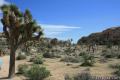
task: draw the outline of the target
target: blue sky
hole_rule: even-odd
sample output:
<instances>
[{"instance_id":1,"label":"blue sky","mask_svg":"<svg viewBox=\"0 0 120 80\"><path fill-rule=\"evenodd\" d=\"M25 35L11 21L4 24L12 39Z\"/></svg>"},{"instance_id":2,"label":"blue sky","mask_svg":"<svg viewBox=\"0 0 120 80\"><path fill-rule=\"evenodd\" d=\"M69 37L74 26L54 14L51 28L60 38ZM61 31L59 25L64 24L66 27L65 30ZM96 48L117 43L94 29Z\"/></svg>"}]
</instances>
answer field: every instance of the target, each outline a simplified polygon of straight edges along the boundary
<instances>
[{"instance_id":1,"label":"blue sky","mask_svg":"<svg viewBox=\"0 0 120 80\"><path fill-rule=\"evenodd\" d=\"M78 39L83 36L86 36L93 32L98 32L110 27L120 26L120 0L5 0L0 0L0 5L5 4L3 3L8 3L11 1L15 4L23 11L27 8L30 9L31 12L33 16L42 27L44 30L45 36L53 38L55 37L59 39L66 40L72 38L73 38L74 42L77 42ZM1 26L0 29L2 28Z\"/></svg>"}]
</instances>

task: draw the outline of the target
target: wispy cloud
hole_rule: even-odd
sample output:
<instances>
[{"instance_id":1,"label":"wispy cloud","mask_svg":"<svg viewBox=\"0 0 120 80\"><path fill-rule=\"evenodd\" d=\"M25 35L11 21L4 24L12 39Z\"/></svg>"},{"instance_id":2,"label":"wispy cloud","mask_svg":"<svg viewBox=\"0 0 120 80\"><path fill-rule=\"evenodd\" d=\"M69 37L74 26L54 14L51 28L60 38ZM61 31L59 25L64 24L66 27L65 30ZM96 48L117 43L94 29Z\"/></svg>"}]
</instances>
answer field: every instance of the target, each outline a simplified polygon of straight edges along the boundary
<instances>
[{"instance_id":1,"label":"wispy cloud","mask_svg":"<svg viewBox=\"0 0 120 80\"><path fill-rule=\"evenodd\" d=\"M0 0L0 6L1 6L5 4L10 4L5 0Z\"/></svg>"},{"instance_id":2,"label":"wispy cloud","mask_svg":"<svg viewBox=\"0 0 120 80\"><path fill-rule=\"evenodd\" d=\"M49 24L51 25L47 24L42 24L41 26L44 30L45 36L49 37L53 37L51 38L56 37L57 37L57 38L66 33L72 32L71 31L76 29L80 29L81 27L74 26L62 25L53 25Z\"/></svg>"}]
</instances>

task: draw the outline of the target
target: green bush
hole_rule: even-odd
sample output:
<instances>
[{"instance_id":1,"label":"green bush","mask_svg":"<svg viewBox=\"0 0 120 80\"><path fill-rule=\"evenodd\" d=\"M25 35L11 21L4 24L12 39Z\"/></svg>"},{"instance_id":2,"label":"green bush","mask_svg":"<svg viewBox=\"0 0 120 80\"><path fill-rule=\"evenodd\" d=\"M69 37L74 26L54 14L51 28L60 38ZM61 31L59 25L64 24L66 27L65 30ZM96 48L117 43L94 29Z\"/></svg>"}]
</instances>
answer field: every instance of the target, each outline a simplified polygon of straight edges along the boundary
<instances>
[{"instance_id":1,"label":"green bush","mask_svg":"<svg viewBox=\"0 0 120 80\"><path fill-rule=\"evenodd\" d=\"M118 68L114 73L115 75L120 77L120 68Z\"/></svg>"},{"instance_id":2,"label":"green bush","mask_svg":"<svg viewBox=\"0 0 120 80\"><path fill-rule=\"evenodd\" d=\"M120 59L120 55L118 55L117 58Z\"/></svg>"},{"instance_id":3,"label":"green bush","mask_svg":"<svg viewBox=\"0 0 120 80\"><path fill-rule=\"evenodd\" d=\"M74 75L74 80L91 80L91 76L90 73L81 73L77 74L75 77Z\"/></svg>"},{"instance_id":4,"label":"green bush","mask_svg":"<svg viewBox=\"0 0 120 80\"><path fill-rule=\"evenodd\" d=\"M69 62L76 63L80 62L80 59L73 56L66 56L60 59L62 60L59 61Z\"/></svg>"},{"instance_id":5,"label":"green bush","mask_svg":"<svg viewBox=\"0 0 120 80\"><path fill-rule=\"evenodd\" d=\"M110 68L112 68L116 70L113 72L115 75L120 77L120 64L118 63L119 64L111 65L110 64Z\"/></svg>"},{"instance_id":6,"label":"green bush","mask_svg":"<svg viewBox=\"0 0 120 80\"><path fill-rule=\"evenodd\" d=\"M104 56L106 58L113 58L114 57L111 51L112 50L107 49L102 51L102 56Z\"/></svg>"},{"instance_id":7,"label":"green bush","mask_svg":"<svg viewBox=\"0 0 120 80\"><path fill-rule=\"evenodd\" d=\"M65 80L94 80L94 77L93 79L90 73L79 73L77 74L72 77L68 76L70 75L65 75Z\"/></svg>"},{"instance_id":8,"label":"green bush","mask_svg":"<svg viewBox=\"0 0 120 80\"><path fill-rule=\"evenodd\" d=\"M26 59L26 55L24 54L18 54L18 57L17 55L16 60L22 60Z\"/></svg>"},{"instance_id":9,"label":"green bush","mask_svg":"<svg viewBox=\"0 0 120 80\"><path fill-rule=\"evenodd\" d=\"M94 57L95 59L94 55L87 53L85 53L82 57L82 62L81 66L93 66L95 62L95 61Z\"/></svg>"},{"instance_id":10,"label":"green bush","mask_svg":"<svg viewBox=\"0 0 120 80\"><path fill-rule=\"evenodd\" d=\"M35 57L31 57L29 60L29 62L33 62L35 59Z\"/></svg>"},{"instance_id":11,"label":"green bush","mask_svg":"<svg viewBox=\"0 0 120 80\"><path fill-rule=\"evenodd\" d=\"M118 55L120 55L118 50L111 49L107 49L102 51L102 55L100 56L104 56L106 58L119 58L120 56Z\"/></svg>"},{"instance_id":12,"label":"green bush","mask_svg":"<svg viewBox=\"0 0 120 80\"><path fill-rule=\"evenodd\" d=\"M43 64L43 59L41 55L37 55L36 58L33 59L34 64Z\"/></svg>"},{"instance_id":13,"label":"green bush","mask_svg":"<svg viewBox=\"0 0 120 80\"><path fill-rule=\"evenodd\" d=\"M65 75L64 79L67 80L73 80L73 78L68 75Z\"/></svg>"},{"instance_id":14,"label":"green bush","mask_svg":"<svg viewBox=\"0 0 120 80\"><path fill-rule=\"evenodd\" d=\"M83 52L82 52L78 55L81 56L83 56L87 53Z\"/></svg>"},{"instance_id":15,"label":"green bush","mask_svg":"<svg viewBox=\"0 0 120 80\"><path fill-rule=\"evenodd\" d=\"M26 64L20 64L18 67L18 73L21 74L25 74L28 69L28 65Z\"/></svg>"},{"instance_id":16,"label":"green bush","mask_svg":"<svg viewBox=\"0 0 120 80\"><path fill-rule=\"evenodd\" d=\"M54 56L55 55L49 52L47 52L43 54L43 57L48 58L53 58Z\"/></svg>"},{"instance_id":17,"label":"green bush","mask_svg":"<svg viewBox=\"0 0 120 80\"><path fill-rule=\"evenodd\" d=\"M47 52L43 54L43 57L46 58L60 58L61 56L52 52Z\"/></svg>"},{"instance_id":18,"label":"green bush","mask_svg":"<svg viewBox=\"0 0 120 80\"><path fill-rule=\"evenodd\" d=\"M106 63L108 59L104 58L105 57L100 57L99 59L100 63Z\"/></svg>"},{"instance_id":19,"label":"green bush","mask_svg":"<svg viewBox=\"0 0 120 80\"><path fill-rule=\"evenodd\" d=\"M110 54L106 54L105 57L106 58L112 58L114 57Z\"/></svg>"},{"instance_id":20,"label":"green bush","mask_svg":"<svg viewBox=\"0 0 120 80\"><path fill-rule=\"evenodd\" d=\"M33 65L27 72L25 76L29 78L31 80L42 80L50 75L50 72L48 70L47 71L45 67L41 67L38 65Z\"/></svg>"},{"instance_id":21,"label":"green bush","mask_svg":"<svg viewBox=\"0 0 120 80\"><path fill-rule=\"evenodd\" d=\"M120 68L120 64L116 64L112 65L109 65L110 68L116 69Z\"/></svg>"}]
</instances>

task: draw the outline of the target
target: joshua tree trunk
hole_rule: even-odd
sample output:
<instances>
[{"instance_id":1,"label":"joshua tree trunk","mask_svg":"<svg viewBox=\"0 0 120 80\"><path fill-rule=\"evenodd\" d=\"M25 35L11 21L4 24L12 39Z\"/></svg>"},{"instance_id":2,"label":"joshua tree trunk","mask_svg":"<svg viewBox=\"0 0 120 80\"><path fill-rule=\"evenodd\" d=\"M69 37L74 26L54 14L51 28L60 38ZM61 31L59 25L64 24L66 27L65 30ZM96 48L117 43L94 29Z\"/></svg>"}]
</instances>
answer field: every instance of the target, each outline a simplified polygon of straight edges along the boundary
<instances>
[{"instance_id":1,"label":"joshua tree trunk","mask_svg":"<svg viewBox=\"0 0 120 80\"><path fill-rule=\"evenodd\" d=\"M10 63L9 68L9 73L8 78L10 78L14 77L15 73L15 51L16 51L14 47L12 46L11 45L10 56L10 60L9 65Z\"/></svg>"}]
</instances>

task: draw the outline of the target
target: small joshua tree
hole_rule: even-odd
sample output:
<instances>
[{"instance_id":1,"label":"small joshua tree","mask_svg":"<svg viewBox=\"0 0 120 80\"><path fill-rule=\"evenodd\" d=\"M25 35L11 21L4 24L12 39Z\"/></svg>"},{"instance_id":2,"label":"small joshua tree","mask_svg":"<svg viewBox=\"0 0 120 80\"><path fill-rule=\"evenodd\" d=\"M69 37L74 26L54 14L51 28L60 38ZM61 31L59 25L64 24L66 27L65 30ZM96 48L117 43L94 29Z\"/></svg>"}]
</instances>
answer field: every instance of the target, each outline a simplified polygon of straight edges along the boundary
<instances>
[{"instance_id":1,"label":"small joshua tree","mask_svg":"<svg viewBox=\"0 0 120 80\"><path fill-rule=\"evenodd\" d=\"M82 62L84 62L80 65L83 66L93 66L93 65L95 62L94 55L88 54L90 53L86 53L81 57L83 58Z\"/></svg>"}]
</instances>

